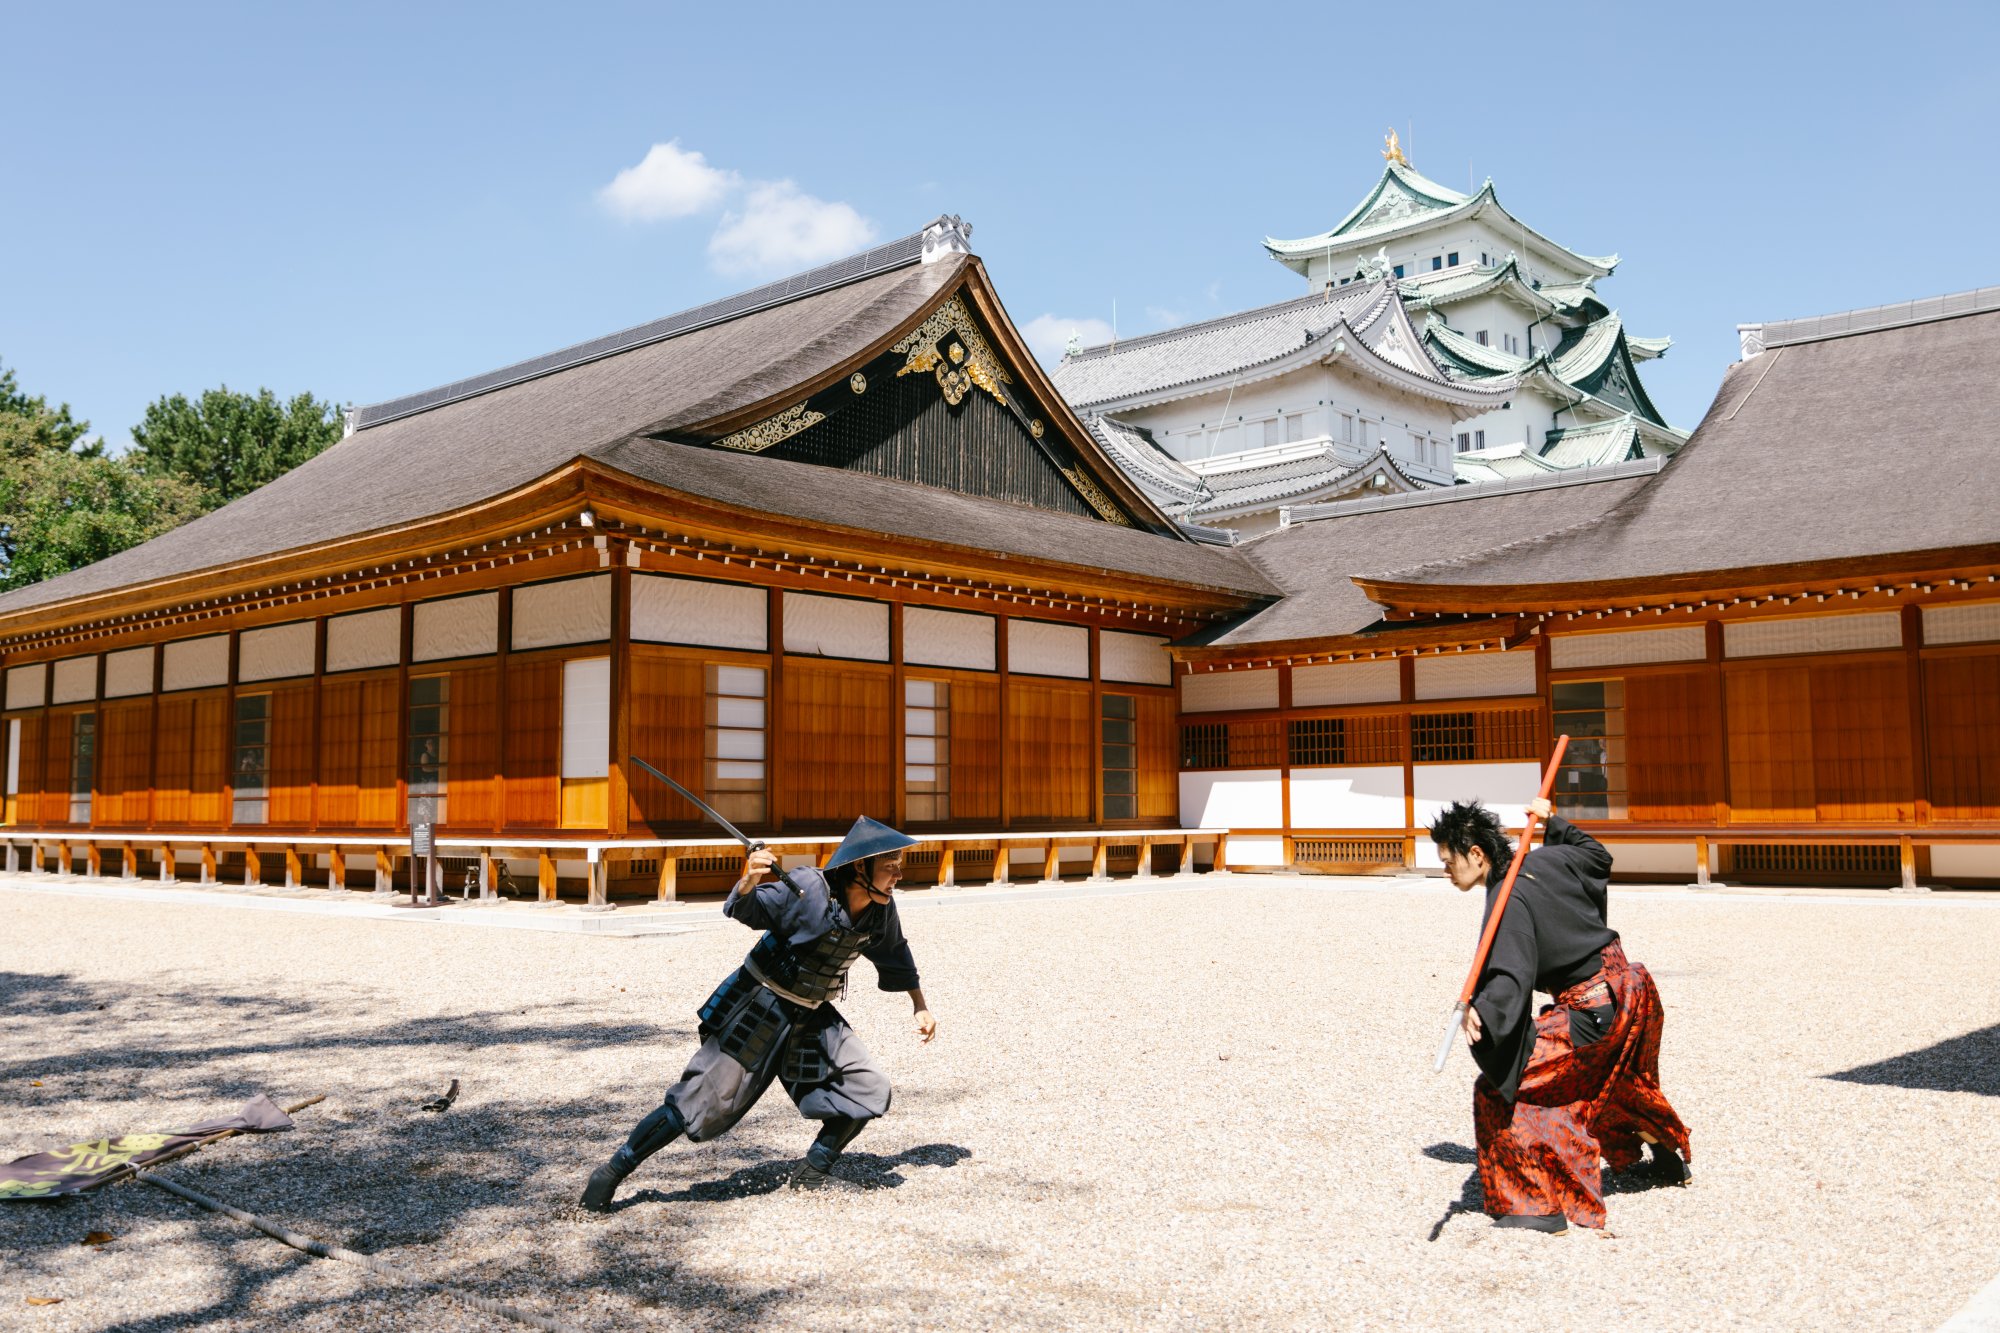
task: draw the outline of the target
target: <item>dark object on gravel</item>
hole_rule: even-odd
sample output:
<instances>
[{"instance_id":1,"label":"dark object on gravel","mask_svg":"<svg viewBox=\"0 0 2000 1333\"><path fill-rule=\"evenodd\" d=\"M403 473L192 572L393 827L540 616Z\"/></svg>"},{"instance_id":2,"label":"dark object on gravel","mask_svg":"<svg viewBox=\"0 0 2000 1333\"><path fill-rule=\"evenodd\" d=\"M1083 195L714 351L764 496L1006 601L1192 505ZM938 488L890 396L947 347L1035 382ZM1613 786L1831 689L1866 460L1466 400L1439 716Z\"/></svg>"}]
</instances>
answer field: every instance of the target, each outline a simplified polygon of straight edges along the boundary
<instances>
[{"instance_id":1,"label":"dark object on gravel","mask_svg":"<svg viewBox=\"0 0 2000 1333\"><path fill-rule=\"evenodd\" d=\"M1565 1235L1569 1229L1564 1213L1546 1214L1511 1214L1495 1217L1494 1224L1495 1228L1523 1229L1553 1235Z\"/></svg>"},{"instance_id":2,"label":"dark object on gravel","mask_svg":"<svg viewBox=\"0 0 2000 1333\"><path fill-rule=\"evenodd\" d=\"M460 1089L460 1081L453 1078L446 1092L441 1096L423 1104L420 1109L427 1111L440 1113L449 1109L455 1101Z\"/></svg>"}]
</instances>

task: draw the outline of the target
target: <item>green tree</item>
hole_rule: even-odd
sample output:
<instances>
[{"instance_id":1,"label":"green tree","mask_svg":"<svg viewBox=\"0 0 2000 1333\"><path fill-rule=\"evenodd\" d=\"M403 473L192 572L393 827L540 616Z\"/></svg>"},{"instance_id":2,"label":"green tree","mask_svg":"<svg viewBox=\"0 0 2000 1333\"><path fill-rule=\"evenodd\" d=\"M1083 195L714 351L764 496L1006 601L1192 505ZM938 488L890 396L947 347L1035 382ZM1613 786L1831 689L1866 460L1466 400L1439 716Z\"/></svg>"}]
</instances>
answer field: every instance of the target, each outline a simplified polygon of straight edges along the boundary
<instances>
[{"instance_id":1,"label":"green tree","mask_svg":"<svg viewBox=\"0 0 2000 1333\"><path fill-rule=\"evenodd\" d=\"M302 393L284 404L267 388L254 395L231 391L226 386L204 392L194 401L179 393L150 404L141 423L131 431L135 446L127 455L141 472L150 477L178 477L202 491L210 508L227 503L275 479L340 440L344 429L339 407Z\"/></svg>"},{"instance_id":2,"label":"green tree","mask_svg":"<svg viewBox=\"0 0 2000 1333\"><path fill-rule=\"evenodd\" d=\"M200 491L178 479L145 477L125 459L106 456L101 440L88 439L89 422L75 419L66 404L51 408L43 397L26 394L13 371L0 366L0 589L14 588L78 568L155 536L203 512Z\"/></svg>"}]
</instances>

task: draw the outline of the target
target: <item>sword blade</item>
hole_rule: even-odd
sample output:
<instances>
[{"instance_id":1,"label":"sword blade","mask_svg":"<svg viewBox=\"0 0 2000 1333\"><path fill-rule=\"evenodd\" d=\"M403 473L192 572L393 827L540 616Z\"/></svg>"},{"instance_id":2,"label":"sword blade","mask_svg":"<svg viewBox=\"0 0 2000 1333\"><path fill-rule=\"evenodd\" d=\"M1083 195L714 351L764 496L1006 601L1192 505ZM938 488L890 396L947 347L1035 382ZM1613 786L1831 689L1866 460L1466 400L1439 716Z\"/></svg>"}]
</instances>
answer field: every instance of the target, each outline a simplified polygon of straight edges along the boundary
<instances>
[{"instance_id":1,"label":"sword blade","mask_svg":"<svg viewBox=\"0 0 2000 1333\"><path fill-rule=\"evenodd\" d=\"M703 812L750 851L762 849L766 844L747 836L698 796L675 780L634 754L631 761L673 789Z\"/></svg>"}]
</instances>

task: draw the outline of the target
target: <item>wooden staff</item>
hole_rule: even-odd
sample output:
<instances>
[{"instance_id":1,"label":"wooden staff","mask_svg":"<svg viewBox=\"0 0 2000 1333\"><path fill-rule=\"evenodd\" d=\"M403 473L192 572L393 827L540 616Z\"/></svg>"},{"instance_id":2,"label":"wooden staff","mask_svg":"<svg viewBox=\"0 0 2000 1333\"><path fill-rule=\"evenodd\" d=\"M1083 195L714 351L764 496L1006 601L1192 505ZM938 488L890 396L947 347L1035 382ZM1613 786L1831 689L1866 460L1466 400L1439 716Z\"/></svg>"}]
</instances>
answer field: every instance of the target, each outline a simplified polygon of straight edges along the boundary
<instances>
[{"instance_id":1,"label":"wooden staff","mask_svg":"<svg viewBox=\"0 0 2000 1333\"><path fill-rule=\"evenodd\" d=\"M1434 1063L1434 1072L1442 1073L1455 1042L1455 1038L1474 994L1511 895L1511 891L1540 820L1531 807L1513 858L1499 889L1493 910L1489 913L1472 964L1451 1015ZM1570 737L1562 734L1557 739L1553 755L1538 792L1538 799L1547 800L1550 795Z\"/></svg>"}]
</instances>

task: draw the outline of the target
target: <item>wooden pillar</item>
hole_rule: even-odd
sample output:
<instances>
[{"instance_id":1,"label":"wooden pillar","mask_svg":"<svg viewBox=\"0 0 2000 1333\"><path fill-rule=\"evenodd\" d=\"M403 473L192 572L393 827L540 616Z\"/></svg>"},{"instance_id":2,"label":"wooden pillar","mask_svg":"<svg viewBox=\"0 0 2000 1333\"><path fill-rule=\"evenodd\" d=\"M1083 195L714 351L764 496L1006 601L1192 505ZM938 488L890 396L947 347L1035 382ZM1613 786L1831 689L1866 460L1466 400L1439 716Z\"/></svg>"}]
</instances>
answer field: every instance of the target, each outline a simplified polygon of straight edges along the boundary
<instances>
[{"instance_id":1,"label":"wooden pillar","mask_svg":"<svg viewBox=\"0 0 2000 1333\"><path fill-rule=\"evenodd\" d=\"M545 847L537 850L538 874L538 892L539 902L553 902L557 900L558 892L557 875L555 862Z\"/></svg>"},{"instance_id":2,"label":"wooden pillar","mask_svg":"<svg viewBox=\"0 0 2000 1333\"><path fill-rule=\"evenodd\" d=\"M375 882L374 891L378 894L393 894L393 877L395 865L395 855L389 846L377 846L375 854Z\"/></svg>"},{"instance_id":3,"label":"wooden pillar","mask_svg":"<svg viewBox=\"0 0 2000 1333\"><path fill-rule=\"evenodd\" d=\"M480 848L478 856L478 870L481 901L493 900L497 895L498 876L496 863L491 847Z\"/></svg>"},{"instance_id":4,"label":"wooden pillar","mask_svg":"<svg viewBox=\"0 0 2000 1333\"><path fill-rule=\"evenodd\" d=\"M1696 880L1695 887L1702 888L1712 887L1712 864L1710 839L1705 836L1697 836L1695 840L1696 862Z\"/></svg>"},{"instance_id":5,"label":"wooden pillar","mask_svg":"<svg viewBox=\"0 0 2000 1333\"><path fill-rule=\"evenodd\" d=\"M45 855L41 843L37 841L30 841L29 846L29 869L33 872L39 873L45 868Z\"/></svg>"},{"instance_id":6,"label":"wooden pillar","mask_svg":"<svg viewBox=\"0 0 2000 1333\"><path fill-rule=\"evenodd\" d=\"M588 905L599 907L608 906L608 886L610 863L606 853L599 851L587 855Z\"/></svg>"},{"instance_id":7,"label":"wooden pillar","mask_svg":"<svg viewBox=\"0 0 2000 1333\"><path fill-rule=\"evenodd\" d=\"M85 852L86 873L89 877L94 878L100 877L102 872L102 851L99 843L93 841L85 845ZM95 809L95 797L93 793L93 809Z\"/></svg>"},{"instance_id":8,"label":"wooden pillar","mask_svg":"<svg viewBox=\"0 0 2000 1333\"><path fill-rule=\"evenodd\" d=\"M213 885L217 879L217 857L214 845L210 843L202 843L199 849L200 861L200 878L198 882L204 885Z\"/></svg>"},{"instance_id":9,"label":"wooden pillar","mask_svg":"<svg viewBox=\"0 0 2000 1333\"><path fill-rule=\"evenodd\" d=\"M776 586L767 589L767 629L769 660L766 694L765 739L766 820L773 833L783 831L788 793L786 768L790 748L782 724L785 683L784 662L784 592Z\"/></svg>"},{"instance_id":10,"label":"wooden pillar","mask_svg":"<svg viewBox=\"0 0 2000 1333\"><path fill-rule=\"evenodd\" d=\"M1899 851L1900 881L1897 891L1910 893L1928 891L1918 883L1916 849L1911 836L1906 834L1899 838Z\"/></svg>"},{"instance_id":11,"label":"wooden pillar","mask_svg":"<svg viewBox=\"0 0 2000 1333\"><path fill-rule=\"evenodd\" d=\"M631 682L630 640L632 571L625 559L626 552L636 549L618 542L612 546L612 628L610 652L610 752L607 782L607 835L614 837L625 837L629 827L628 760L630 752Z\"/></svg>"},{"instance_id":12,"label":"wooden pillar","mask_svg":"<svg viewBox=\"0 0 2000 1333\"><path fill-rule=\"evenodd\" d=\"M656 898L663 903L677 900L677 884L678 858L669 851L663 851L660 860Z\"/></svg>"},{"instance_id":13,"label":"wooden pillar","mask_svg":"<svg viewBox=\"0 0 2000 1333\"><path fill-rule=\"evenodd\" d=\"M177 864L174 850L171 845L162 845L159 849L159 878L161 883L170 885L177 882Z\"/></svg>"},{"instance_id":14,"label":"wooden pillar","mask_svg":"<svg viewBox=\"0 0 2000 1333\"><path fill-rule=\"evenodd\" d=\"M1138 845L1138 859L1133 878L1142 879L1149 879L1153 877L1152 858L1154 839L1149 835L1140 838Z\"/></svg>"},{"instance_id":15,"label":"wooden pillar","mask_svg":"<svg viewBox=\"0 0 2000 1333\"><path fill-rule=\"evenodd\" d=\"M130 842L121 843L120 852L122 860L121 873L121 878L133 879L137 877L138 854L135 845Z\"/></svg>"},{"instance_id":16,"label":"wooden pillar","mask_svg":"<svg viewBox=\"0 0 2000 1333\"><path fill-rule=\"evenodd\" d=\"M955 886L955 850L948 844L940 851L937 879L937 888L947 888Z\"/></svg>"},{"instance_id":17,"label":"wooden pillar","mask_svg":"<svg viewBox=\"0 0 2000 1333\"><path fill-rule=\"evenodd\" d=\"M1401 750L1405 800L1405 830L1403 840L1403 860L1405 872L1415 871L1417 838L1414 830L1416 821L1414 785L1414 766L1412 733L1415 696L1415 656L1396 658L1399 674L1399 698L1404 706L1399 731L1399 745ZM1222 861L1222 845L1218 842L1216 868L1220 870Z\"/></svg>"},{"instance_id":18,"label":"wooden pillar","mask_svg":"<svg viewBox=\"0 0 2000 1333\"><path fill-rule=\"evenodd\" d=\"M1011 858L1012 846L1008 841L997 841L992 879L990 884L997 885L1011 883Z\"/></svg>"},{"instance_id":19,"label":"wooden pillar","mask_svg":"<svg viewBox=\"0 0 2000 1333\"><path fill-rule=\"evenodd\" d=\"M247 887L261 884L262 856L255 844L246 844L244 854L244 867L243 884Z\"/></svg>"},{"instance_id":20,"label":"wooden pillar","mask_svg":"<svg viewBox=\"0 0 2000 1333\"><path fill-rule=\"evenodd\" d=\"M304 876L302 859L296 846L289 845L284 848L285 874L285 889L298 889L304 886Z\"/></svg>"},{"instance_id":21,"label":"wooden pillar","mask_svg":"<svg viewBox=\"0 0 2000 1333\"><path fill-rule=\"evenodd\" d=\"M1214 862L1212 868L1212 873L1226 873L1227 865L1227 848L1228 834L1224 832L1217 835L1214 851Z\"/></svg>"},{"instance_id":22,"label":"wooden pillar","mask_svg":"<svg viewBox=\"0 0 2000 1333\"><path fill-rule=\"evenodd\" d=\"M1091 881L1102 881L1108 879L1108 862L1109 840L1103 837L1099 837L1094 840L1090 877Z\"/></svg>"},{"instance_id":23,"label":"wooden pillar","mask_svg":"<svg viewBox=\"0 0 2000 1333\"><path fill-rule=\"evenodd\" d=\"M1195 838L1191 835L1184 835L1181 839L1181 849L1177 874L1184 875L1191 875L1195 873Z\"/></svg>"},{"instance_id":24,"label":"wooden pillar","mask_svg":"<svg viewBox=\"0 0 2000 1333\"><path fill-rule=\"evenodd\" d=\"M56 844L57 860L56 874L67 877L71 872L71 856L69 846L67 842L59 840Z\"/></svg>"},{"instance_id":25,"label":"wooden pillar","mask_svg":"<svg viewBox=\"0 0 2000 1333\"><path fill-rule=\"evenodd\" d=\"M6 872L10 874L18 872L19 866L19 848L10 840L5 843L4 862Z\"/></svg>"},{"instance_id":26,"label":"wooden pillar","mask_svg":"<svg viewBox=\"0 0 2000 1333\"><path fill-rule=\"evenodd\" d=\"M341 846L336 845L329 849L328 887L344 889L346 885L346 858Z\"/></svg>"},{"instance_id":27,"label":"wooden pillar","mask_svg":"<svg viewBox=\"0 0 2000 1333\"><path fill-rule=\"evenodd\" d=\"M1043 879L1046 883L1060 881L1060 847L1059 840L1051 838L1046 840Z\"/></svg>"}]
</instances>

